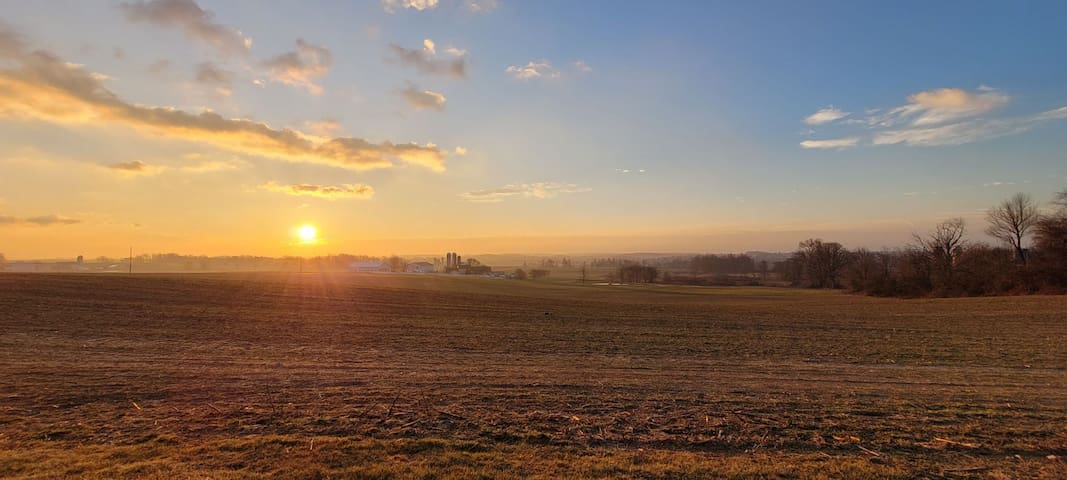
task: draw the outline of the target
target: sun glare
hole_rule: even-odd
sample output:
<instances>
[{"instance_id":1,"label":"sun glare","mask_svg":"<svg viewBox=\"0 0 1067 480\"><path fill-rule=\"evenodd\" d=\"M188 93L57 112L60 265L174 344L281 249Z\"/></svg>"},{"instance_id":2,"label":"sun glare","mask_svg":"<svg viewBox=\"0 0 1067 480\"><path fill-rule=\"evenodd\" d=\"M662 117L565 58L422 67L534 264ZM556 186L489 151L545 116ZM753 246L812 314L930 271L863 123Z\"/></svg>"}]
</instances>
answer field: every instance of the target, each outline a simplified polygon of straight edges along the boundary
<instances>
[{"instance_id":1,"label":"sun glare","mask_svg":"<svg viewBox=\"0 0 1067 480\"><path fill-rule=\"evenodd\" d=\"M318 231L316 227L307 223L306 225L300 226L297 231L297 235L302 243L314 243L318 238Z\"/></svg>"}]
</instances>

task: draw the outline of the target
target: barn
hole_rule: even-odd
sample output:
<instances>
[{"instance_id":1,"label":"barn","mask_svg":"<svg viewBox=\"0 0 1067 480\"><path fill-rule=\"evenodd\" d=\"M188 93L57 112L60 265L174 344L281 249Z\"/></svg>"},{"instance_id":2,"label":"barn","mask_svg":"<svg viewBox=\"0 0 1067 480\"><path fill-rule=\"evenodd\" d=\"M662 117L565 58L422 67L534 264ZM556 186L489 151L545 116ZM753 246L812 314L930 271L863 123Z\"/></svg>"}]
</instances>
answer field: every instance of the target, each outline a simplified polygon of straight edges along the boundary
<instances>
[{"instance_id":1,"label":"barn","mask_svg":"<svg viewBox=\"0 0 1067 480\"><path fill-rule=\"evenodd\" d=\"M363 262L354 262L349 265L349 270L352 271L362 273L379 273L390 272L392 271L389 265L383 262L377 261L367 261Z\"/></svg>"},{"instance_id":2,"label":"barn","mask_svg":"<svg viewBox=\"0 0 1067 480\"><path fill-rule=\"evenodd\" d=\"M414 262L408 264L405 269L405 272L410 273L434 273L434 265L428 262Z\"/></svg>"}]
</instances>

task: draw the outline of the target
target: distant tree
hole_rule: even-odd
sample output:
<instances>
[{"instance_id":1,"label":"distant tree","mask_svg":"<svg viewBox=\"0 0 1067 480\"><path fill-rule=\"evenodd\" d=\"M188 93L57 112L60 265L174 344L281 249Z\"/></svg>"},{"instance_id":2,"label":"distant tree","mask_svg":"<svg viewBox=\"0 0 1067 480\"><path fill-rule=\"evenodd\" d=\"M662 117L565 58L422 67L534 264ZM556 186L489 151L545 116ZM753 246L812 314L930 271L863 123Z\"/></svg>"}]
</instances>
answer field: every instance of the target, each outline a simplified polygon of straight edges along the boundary
<instances>
[{"instance_id":1,"label":"distant tree","mask_svg":"<svg viewBox=\"0 0 1067 480\"><path fill-rule=\"evenodd\" d=\"M525 280L529 277L528 276L526 271L522 269L516 269L513 274L515 279L521 280Z\"/></svg>"},{"instance_id":2,"label":"distant tree","mask_svg":"<svg viewBox=\"0 0 1067 480\"><path fill-rule=\"evenodd\" d=\"M1058 207L1057 211L1043 217L1035 223L1034 234L1034 246L1037 259L1035 259L1036 269L1043 282L1050 286L1060 288L1067 287L1067 189L1058 193L1052 203Z\"/></svg>"},{"instance_id":3,"label":"distant tree","mask_svg":"<svg viewBox=\"0 0 1067 480\"><path fill-rule=\"evenodd\" d=\"M406 266L406 262L400 257L394 255L388 258L387 262L392 272L403 272Z\"/></svg>"},{"instance_id":4,"label":"distant tree","mask_svg":"<svg viewBox=\"0 0 1067 480\"><path fill-rule=\"evenodd\" d=\"M658 278L659 272L656 267L634 264L624 266L619 268L618 273L620 281L624 283L653 283Z\"/></svg>"},{"instance_id":5,"label":"distant tree","mask_svg":"<svg viewBox=\"0 0 1067 480\"><path fill-rule=\"evenodd\" d=\"M0 253L0 271L3 271L5 268L6 258L3 253Z\"/></svg>"},{"instance_id":6,"label":"distant tree","mask_svg":"<svg viewBox=\"0 0 1067 480\"><path fill-rule=\"evenodd\" d=\"M1056 206L1060 209L1060 213L1067 213L1067 188L1057 193L1054 198L1052 204Z\"/></svg>"},{"instance_id":7,"label":"distant tree","mask_svg":"<svg viewBox=\"0 0 1067 480\"><path fill-rule=\"evenodd\" d=\"M605 274L605 280L606 280L608 284L614 284L618 282L618 274L617 270L612 270Z\"/></svg>"},{"instance_id":8,"label":"distant tree","mask_svg":"<svg viewBox=\"0 0 1067 480\"><path fill-rule=\"evenodd\" d=\"M914 237L920 249L930 263L928 271L931 275L930 284L936 288L948 289L952 287L956 261L963 252L963 248L966 243L963 238L965 231L965 224L963 218L953 218L942 222L935 227L934 231L924 237L916 234Z\"/></svg>"},{"instance_id":9,"label":"distant tree","mask_svg":"<svg viewBox=\"0 0 1067 480\"><path fill-rule=\"evenodd\" d=\"M532 279L537 279L541 278L546 277L550 274L550 271L545 269L533 269L528 273Z\"/></svg>"},{"instance_id":10,"label":"distant tree","mask_svg":"<svg viewBox=\"0 0 1067 480\"><path fill-rule=\"evenodd\" d=\"M874 252L864 248L860 248L852 253L852 257L845 274L845 280L850 290L876 295L892 295L894 289L891 269L895 257L889 252Z\"/></svg>"},{"instance_id":11,"label":"distant tree","mask_svg":"<svg viewBox=\"0 0 1067 480\"><path fill-rule=\"evenodd\" d=\"M735 255L731 254L723 255L709 255L698 255L692 258L689 263L689 271L696 273L731 274L738 274L751 273L756 271L756 267L752 258L746 255Z\"/></svg>"},{"instance_id":12,"label":"distant tree","mask_svg":"<svg viewBox=\"0 0 1067 480\"><path fill-rule=\"evenodd\" d=\"M815 288L838 288L840 284L840 277L849 260L849 252L838 242L825 242L820 239L809 239L799 243L799 250L795 252L792 260L794 264L791 273L795 276L792 280L794 284L803 284Z\"/></svg>"},{"instance_id":13,"label":"distant tree","mask_svg":"<svg viewBox=\"0 0 1067 480\"><path fill-rule=\"evenodd\" d=\"M1009 244L1014 250L1015 256L1019 262L1025 265L1027 260L1023 242L1028 233L1040 218L1037 207L1029 195L1022 193L1018 193L989 210L986 217L989 224L986 230L987 234Z\"/></svg>"}]
</instances>

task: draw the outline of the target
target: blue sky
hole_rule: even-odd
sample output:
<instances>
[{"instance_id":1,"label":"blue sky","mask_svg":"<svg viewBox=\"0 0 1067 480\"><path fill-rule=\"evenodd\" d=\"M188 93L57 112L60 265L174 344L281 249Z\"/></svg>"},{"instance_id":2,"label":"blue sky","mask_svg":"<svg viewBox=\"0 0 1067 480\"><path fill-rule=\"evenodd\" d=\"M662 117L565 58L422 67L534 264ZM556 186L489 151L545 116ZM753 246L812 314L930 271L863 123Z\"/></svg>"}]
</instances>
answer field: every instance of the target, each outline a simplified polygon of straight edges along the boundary
<instances>
[{"instance_id":1,"label":"blue sky","mask_svg":"<svg viewBox=\"0 0 1067 480\"><path fill-rule=\"evenodd\" d=\"M849 245L894 246L940 219L962 215L980 237L983 209L1020 190L1043 202L1067 185L1063 135L1067 121L1067 33L1067 6L1061 2L614 2L423 0L287 2L184 0L9 2L0 21L20 38L24 49L0 62L12 80L30 75L32 50L45 50L129 105L168 108L196 115L203 111L310 136L313 147L339 137L366 141L369 150L346 150L344 159L277 151L199 127L194 133L174 125L147 124L138 114L118 113L61 92L35 92L58 104L89 110L88 117L44 110L14 88L4 102L27 103L0 115L0 212L3 247L14 257L65 255L70 237L102 255L134 242L151 250L196 253L433 253L443 243L476 251L697 251L788 250L808 235L841 240ZM315 223L323 233L321 245L293 247L290 236L293 225ZM406 155L381 146L410 143L420 148ZM294 71L271 70L293 58L301 63ZM449 69L462 62L462 76Z\"/></svg>"}]
</instances>

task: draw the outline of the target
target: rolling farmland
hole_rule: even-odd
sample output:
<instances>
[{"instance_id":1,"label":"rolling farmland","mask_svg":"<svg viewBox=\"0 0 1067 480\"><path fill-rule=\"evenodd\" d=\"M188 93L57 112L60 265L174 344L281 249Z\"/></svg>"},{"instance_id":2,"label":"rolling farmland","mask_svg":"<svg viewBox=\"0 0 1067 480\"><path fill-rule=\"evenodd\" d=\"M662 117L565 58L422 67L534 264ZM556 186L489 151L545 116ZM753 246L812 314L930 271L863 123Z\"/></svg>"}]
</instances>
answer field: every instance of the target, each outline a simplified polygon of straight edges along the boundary
<instances>
[{"instance_id":1,"label":"rolling farmland","mask_svg":"<svg viewBox=\"0 0 1067 480\"><path fill-rule=\"evenodd\" d=\"M1064 478L1067 471L1067 298L1044 296L919 300L878 299L833 292L764 288L632 287L407 275L233 273L184 275L0 275L0 477L35 478L101 477L320 478L780 478L811 477L894 478Z\"/></svg>"}]
</instances>

